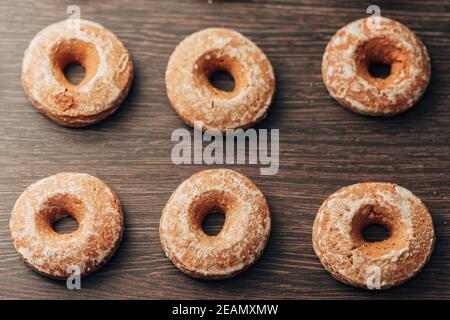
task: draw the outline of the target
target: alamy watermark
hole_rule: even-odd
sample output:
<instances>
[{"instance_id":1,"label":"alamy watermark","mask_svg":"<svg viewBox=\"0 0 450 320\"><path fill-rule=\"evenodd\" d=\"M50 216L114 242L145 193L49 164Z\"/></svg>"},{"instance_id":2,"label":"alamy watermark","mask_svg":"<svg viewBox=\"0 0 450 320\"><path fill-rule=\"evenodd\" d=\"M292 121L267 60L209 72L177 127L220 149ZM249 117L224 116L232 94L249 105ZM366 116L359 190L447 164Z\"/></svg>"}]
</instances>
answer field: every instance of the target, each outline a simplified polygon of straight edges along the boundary
<instances>
[{"instance_id":1,"label":"alamy watermark","mask_svg":"<svg viewBox=\"0 0 450 320\"><path fill-rule=\"evenodd\" d=\"M241 129L228 129L224 134L216 130L206 130L203 132L201 122L195 122L193 136L188 129L180 128L173 131L171 137L171 141L179 142L173 148L171 154L171 159L173 163L177 165L184 164L205 164L209 165L218 164L258 164L261 166L260 171L260 175L274 175L278 173L279 167L279 129L249 129L245 130ZM209 143L203 148L204 142Z\"/></svg>"},{"instance_id":2,"label":"alamy watermark","mask_svg":"<svg viewBox=\"0 0 450 320\"><path fill-rule=\"evenodd\" d=\"M366 273L366 285L369 290L380 290L381 288L381 270L379 266L372 265L367 268Z\"/></svg>"},{"instance_id":3,"label":"alamy watermark","mask_svg":"<svg viewBox=\"0 0 450 320\"><path fill-rule=\"evenodd\" d=\"M66 281L66 287L70 290L75 290L73 289L80 290L81 288L81 271L79 267L75 265L72 265L68 267L66 271L70 274Z\"/></svg>"},{"instance_id":4,"label":"alamy watermark","mask_svg":"<svg viewBox=\"0 0 450 320\"><path fill-rule=\"evenodd\" d=\"M367 22L368 28L374 31L381 29L381 9L379 6L375 5L369 5L366 11L367 14L372 14L367 20Z\"/></svg>"},{"instance_id":5,"label":"alamy watermark","mask_svg":"<svg viewBox=\"0 0 450 320\"><path fill-rule=\"evenodd\" d=\"M81 30L81 9L79 6L75 5L69 5L66 10L66 13L70 15L69 16L66 21L68 29L71 29L76 31L77 32Z\"/></svg>"}]
</instances>

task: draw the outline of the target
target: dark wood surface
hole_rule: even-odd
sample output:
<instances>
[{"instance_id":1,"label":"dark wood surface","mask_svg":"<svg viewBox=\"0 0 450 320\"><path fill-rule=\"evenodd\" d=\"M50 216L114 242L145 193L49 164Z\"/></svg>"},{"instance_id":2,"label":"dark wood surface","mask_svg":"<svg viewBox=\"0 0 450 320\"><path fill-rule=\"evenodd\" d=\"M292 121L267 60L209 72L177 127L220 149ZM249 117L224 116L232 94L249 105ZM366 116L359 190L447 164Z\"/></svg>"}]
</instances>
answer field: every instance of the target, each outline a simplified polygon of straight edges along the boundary
<instances>
[{"instance_id":1,"label":"dark wood surface","mask_svg":"<svg viewBox=\"0 0 450 320\"><path fill-rule=\"evenodd\" d=\"M46 0L12 1L0 0L0 298L276 298L296 299L323 298L353 299L418 298L450 298L450 88L450 1L304 1L296 0L274 1L231 1L184 0L134 1L112 0L80 1ZM194 31L211 26L231 27L245 34L263 48L276 69L278 93L268 117L257 128L280 128L280 172L274 176L259 176L259 166L228 166L250 177L267 196L273 217L273 230L268 247L258 264L232 280L209 282L191 279L176 269L165 256L160 245L158 229L161 212L172 191L188 176L207 167L202 165L177 166L171 163L170 152L175 143L170 141L171 130L184 126L170 106L166 97L164 74L169 55L179 42ZM350 288L332 279L317 260L311 245L311 230L314 217L323 200L340 187L363 181L391 181L410 189L426 202L433 217L437 236L436 248L431 260L420 275L403 286L381 293L373 293ZM102 178L118 193L124 207L126 226L123 242L115 256L107 266L84 280L80 291L68 291L64 283L47 279L28 269L19 259L10 240L8 224L13 203L26 187L37 180L60 171L89 172ZM66 18L66 6L75 3L81 6L82 17L96 21L113 31L125 44L133 55L136 69L134 85L128 98L116 114L100 124L84 129L63 128L45 119L33 109L22 91L20 76L23 52L36 33L49 24ZM328 41L336 30L352 20L366 16L366 7L374 3L380 5L384 16L395 18L412 28L428 47L434 68L431 83L422 101L408 112L390 119L363 117L342 109L328 96L321 79L321 56Z\"/></svg>"}]
</instances>

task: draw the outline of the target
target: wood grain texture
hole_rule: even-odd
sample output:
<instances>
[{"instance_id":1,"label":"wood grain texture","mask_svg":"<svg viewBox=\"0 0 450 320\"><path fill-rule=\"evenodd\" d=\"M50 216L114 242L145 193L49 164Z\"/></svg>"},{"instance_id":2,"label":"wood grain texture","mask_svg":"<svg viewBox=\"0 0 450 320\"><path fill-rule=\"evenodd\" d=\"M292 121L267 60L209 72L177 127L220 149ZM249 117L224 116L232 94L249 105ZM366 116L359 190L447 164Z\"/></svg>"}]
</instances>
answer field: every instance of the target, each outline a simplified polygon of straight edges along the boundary
<instances>
[{"instance_id":1,"label":"wood grain texture","mask_svg":"<svg viewBox=\"0 0 450 320\"><path fill-rule=\"evenodd\" d=\"M230 1L182 0L127 1L119 0L76 1L56 0L0 1L0 298L114 298L250 298L321 299L450 298L450 123L450 1L330 1L273 0ZM228 166L250 177L267 196L273 217L273 230L268 247L258 263L242 275L228 281L210 282L195 280L183 275L166 258L160 245L158 229L161 212L171 193L182 180L208 166L198 165L175 166L170 159L172 129L185 126L170 107L165 93L164 74L169 55L179 42L194 31L211 26L230 27L242 32L257 43L272 61L277 77L278 93L268 117L257 128L280 128L280 170L277 176L259 176L259 166ZM363 181L391 181L410 189L424 200L432 213L437 235L436 248L431 260L419 276L401 287L383 293L372 293L350 288L332 279L316 258L311 245L311 229L315 214L325 198L341 187ZM126 227L123 242L111 263L82 282L82 291L68 291L63 283L47 279L31 271L19 259L10 240L9 225L10 212L18 196L31 182L61 171L89 172L102 178L118 193L125 211ZM76 3L81 6L82 17L96 21L113 31L128 47L134 59L137 74L130 95L116 114L100 124L84 129L69 129L58 126L38 114L25 98L21 85L20 75L23 52L36 33L49 24L66 18L66 6ZM321 79L321 57L327 42L337 29L355 19L366 16L367 5L380 4L384 16L396 19L411 27L425 43L432 59L433 74L427 93L419 104L402 115L389 119L363 117L342 109L328 96Z\"/></svg>"}]
</instances>

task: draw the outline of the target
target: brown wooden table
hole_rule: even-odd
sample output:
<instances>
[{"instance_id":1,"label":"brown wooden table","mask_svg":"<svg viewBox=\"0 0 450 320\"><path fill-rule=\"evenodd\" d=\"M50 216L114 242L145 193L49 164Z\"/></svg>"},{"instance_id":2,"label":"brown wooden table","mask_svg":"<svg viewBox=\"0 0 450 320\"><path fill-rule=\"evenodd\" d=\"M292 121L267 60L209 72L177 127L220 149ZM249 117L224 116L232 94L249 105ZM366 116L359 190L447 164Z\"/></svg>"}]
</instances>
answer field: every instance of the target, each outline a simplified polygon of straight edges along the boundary
<instances>
[{"instance_id":1,"label":"brown wooden table","mask_svg":"<svg viewBox=\"0 0 450 320\"><path fill-rule=\"evenodd\" d=\"M450 96L450 1L378 1L383 15L401 21L414 30L425 43L432 59L433 71L431 83L422 101L408 112L390 119L363 117L342 109L328 96L321 79L321 57L328 40L337 29L355 19L365 16L369 1L306 1L295 0L215 1L211 5L205 0L125 1L121 0L77 1L82 11L82 17L96 21L113 31L125 44L133 55L136 69L135 81L128 99L116 114L100 124L84 129L63 128L47 120L31 107L22 90L20 76L23 52L36 33L49 24L67 18L66 7L74 2L65 0L13 1L0 0L0 298L285 298L290 299L329 298L347 299L422 298L450 298ZM260 261L242 275L230 280L215 282L194 280L182 274L166 258L160 245L158 229L161 212L171 193L183 179L209 166L172 164L170 154L175 142L170 142L171 130L184 126L170 106L166 97L164 74L169 55L179 42L194 31L211 26L232 27L251 38L266 52L276 69L278 93L268 118L256 128L280 128L280 170L277 176L261 176L257 165L228 166L250 177L267 196L273 216L273 230L269 244ZM311 245L311 229L315 214L324 199L340 187L363 181L391 181L410 189L427 203L434 220L437 237L436 248L431 260L419 276L401 287L383 293L370 293L348 287L332 279L317 260ZM16 199L27 186L36 180L61 171L89 172L103 178L118 194L125 210L126 226L123 242L115 256L108 265L82 282L82 291L68 291L64 283L47 279L31 271L19 259L12 245L8 226L11 210Z\"/></svg>"}]
</instances>

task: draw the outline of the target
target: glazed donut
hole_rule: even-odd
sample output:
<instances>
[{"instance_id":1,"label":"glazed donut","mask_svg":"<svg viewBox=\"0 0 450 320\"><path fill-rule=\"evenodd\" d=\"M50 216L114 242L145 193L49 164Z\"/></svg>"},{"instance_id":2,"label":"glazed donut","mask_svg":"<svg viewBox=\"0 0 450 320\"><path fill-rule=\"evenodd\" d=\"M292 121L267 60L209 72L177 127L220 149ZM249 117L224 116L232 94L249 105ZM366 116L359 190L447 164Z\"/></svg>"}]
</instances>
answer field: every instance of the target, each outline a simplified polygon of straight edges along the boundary
<instances>
[{"instance_id":1,"label":"glazed donut","mask_svg":"<svg viewBox=\"0 0 450 320\"><path fill-rule=\"evenodd\" d=\"M268 205L264 196L261 192L249 179L234 171L222 169L213 169L200 172L185 180L174 192L164 208L160 223L160 237L163 248L169 259L183 272L193 277L207 279L221 279L233 277L251 266L261 255L266 245L270 233L271 219ZM219 211L225 214L225 222L221 231L215 236L209 236L204 233L201 226L202 221L207 214L214 211Z\"/></svg>"},{"instance_id":2,"label":"glazed donut","mask_svg":"<svg viewBox=\"0 0 450 320\"><path fill-rule=\"evenodd\" d=\"M432 219L425 205L414 195L406 189L392 183L360 183L343 188L329 197L321 206L315 219L313 229L313 247L322 264L336 279L352 286L369 289L387 289L401 284L418 274L429 259L433 250L435 240L434 229ZM389 231L388 239L376 242L368 242L362 237L362 232L365 227L374 224L384 225Z\"/></svg>"},{"instance_id":3,"label":"glazed donut","mask_svg":"<svg viewBox=\"0 0 450 320\"><path fill-rule=\"evenodd\" d=\"M324 53L322 64L322 74L325 85L331 96L344 107L361 114L375 116L391 116L403 112L415 104L423 95L429 82L431 73L430 59L425 46L410 29L398 22L387 18L380 17L378 27L375 18L360 19L349 24L341 29L333 36ZM372 63L379 63L391 66L390 74L385 78L371 76L369 69Z\"/></svg>"},{"instance_id":4,"label":"glazed donut","mask_svg":"<svg viewBox=\"0 0 450 320\"><path fill-rule=\"evenodd\" d=\"M87 174L75 173L61 173L43 179L29 186L18 199L11 214L10 225L12 239L15 247L24 262L37 272L46 276L57 279L66 279L78 268L82 277L88 275L107 263L120 243L123 231L123 219L120 202L111 189L103 182L97 178ZM65 216L72 216L78 223L78 229L71 233L58 233L53 230L53 223Z\"/></svg>"},{"instance_id":5,"label":"glazed donut","mask_svg":"<svg viewBox=\"0 0 450 320\"><path fill-rule=\"evenodd\" d=\"M228 129L247 128L262 120L266 115L271 104L275 90L275 76L270 62L263 52L251 41L239 33L233 30L218 28L210 28L195 33L183 40L177 47L171 56L166 71L166 85L168 97L173 107L180 117L190 126L194 126L194 122L200 122L203 130L214 129L224 132ZM216 88L211 84L209 77L218 71L227 71L234 78L235 84L234 90L230 92L223 91Z\"/></svg>"},{"instance_id":6,"label":"glazed donut","mask_svg":"<svg viewBox=\"0 0 450 320\"><path fill-rule=\"evenodd\" d=\"M115 112L125 98L130 88L133 76L133 65L129 52L115 35L97 23L79 19L79 29L67 20L53 24L40 31L31 42L24 55L22 71L22 82L25 93L35 108L52 120L61 125L73 127L83 127L100 121ZM79 64L85 68L85 78L77 85L72 84L65 78L64 71L66 66L74 63Z\"/></svg>"}]
</instances>

